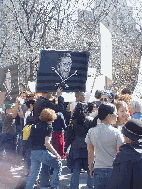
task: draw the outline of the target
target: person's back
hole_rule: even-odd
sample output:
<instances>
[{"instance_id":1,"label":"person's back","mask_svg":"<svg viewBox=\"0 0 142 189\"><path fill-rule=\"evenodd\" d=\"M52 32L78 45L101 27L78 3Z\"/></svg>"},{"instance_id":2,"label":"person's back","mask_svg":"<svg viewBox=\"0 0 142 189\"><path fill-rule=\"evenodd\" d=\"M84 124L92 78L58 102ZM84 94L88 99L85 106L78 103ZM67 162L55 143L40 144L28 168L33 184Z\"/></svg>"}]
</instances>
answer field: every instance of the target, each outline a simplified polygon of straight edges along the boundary
<instances>
[{"instance_id":1,"label":"person's back","mask_svg":"<svg viewBox=\"0 0 142 189\"><path fill-rule=\"evenodd\" d=\"M90 135L90 139L92 142L94 147L95 155L95 161L94 168L112 168L113 161L117 153L117 146L121 144L122 142L121 138L119 137L120 133L121 132L117 129L108 124L109 125L101 124L100 124L95 127L90 129L88 133L89 137Z\"/></svg>"},{"instance_id":2,"label":"person's back","mask_svg":"<svg viewBox=\"0 0 142 189\"><path fill-rule=\"evenodd\" d=\"M57 112L62 112L64 109L64 100L62 96L61 97L61 92L60 90L57 92L58 96L58 104L51 103L53 102L49 100L51 97L51 93L43 93L41 97L35 102L34 107L33 115L35 116L39 116L41 112L44 108L49 108L55 110Z\"/></svg>"},{"instance_id":3,"label":"person's back","mask_svg":"<svg viewBox=\"0 0 142 189\"><path fill-rule=\"evenodd\" d=\"M56 113L57 117L56 121L55 119L54 122L52 124L53 129L52 138L52 144L53 146L62 158L65 159L66 157L64 151L65 142L64 141L64 133L67 127L65 123L65 120L63 114L61 112L57 112L59 113Z\"/></svg>"},{"instance_id":4,"label":"person's back","mask_svg":"<svg viewBox=\"0 0 142 189\"><path fill-rule=\"evenodd\" d=\"M105 189L108 180L110 176L112 171L113 159L114 159L117 152L118 146L122 144L123 142L123 135L120 134L119 130L115 129L111 125L116 123L116 113L117 113L115 105L111 103L104 103L99 106L98 110L98 114L97 118L101 119L101 123L95 127L90 129L89 130L86 136L85 140L87 144L88 156L88 161L90 173L90 174L93 179L93 170L94 172L94 188L101 188ZM98 121L94 119L94 127L95 125L95 120L96 122Z\"/></svg>"}]
</instances>

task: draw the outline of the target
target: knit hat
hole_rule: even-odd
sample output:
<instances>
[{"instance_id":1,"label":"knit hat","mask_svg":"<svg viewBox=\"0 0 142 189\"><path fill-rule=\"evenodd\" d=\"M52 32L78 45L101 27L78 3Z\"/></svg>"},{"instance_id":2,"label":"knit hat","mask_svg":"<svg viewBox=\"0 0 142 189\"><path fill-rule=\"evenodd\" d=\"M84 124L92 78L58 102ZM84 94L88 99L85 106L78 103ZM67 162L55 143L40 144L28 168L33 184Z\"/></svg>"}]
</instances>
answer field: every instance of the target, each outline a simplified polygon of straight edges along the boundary
<instances>
[{"instance_id":1,"label":"knit hat","mask_svg":"<svg viewBox=\"0 0 142 189\"><path fill-rule=\"evenodd\" d=\"M134 141L136 141L140 142L140 138L142 141L142 121L136 119L132 119L130 120L124 125L122 129L122 133L127 137Z\"/></svg>"}]
</instances>

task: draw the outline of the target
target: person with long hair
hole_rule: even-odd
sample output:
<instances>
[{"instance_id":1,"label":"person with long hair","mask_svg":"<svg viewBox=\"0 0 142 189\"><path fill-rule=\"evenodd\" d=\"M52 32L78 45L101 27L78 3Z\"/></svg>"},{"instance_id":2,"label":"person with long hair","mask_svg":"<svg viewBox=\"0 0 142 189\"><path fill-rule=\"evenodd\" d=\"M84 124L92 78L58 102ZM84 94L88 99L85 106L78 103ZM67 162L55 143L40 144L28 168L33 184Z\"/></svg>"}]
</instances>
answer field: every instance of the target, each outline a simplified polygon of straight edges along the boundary
<instances>
[{"instance_id":1,"label":"person with long hair","mask_svg":"<svg viewBox=\"0 0 142 189\"><path fill-rule=\"evenodd\" d=\"M94 173L94 187L95 189L102 188L104 189L111 174L113 166L113 161L117 153L118 148L123 142L123 136L120 131L112 126L112 124L115 124L117 119L117 111L115 105L111 103L105 103L101 104L98 109L98 116L97 116L101 121L101 123L90 129L89 130L86 136L85 140L87 144L88 154L88 161L90 173L90 174L93 179L93 171ZM95 161L94 158L94 153L95 155Z\"/></svg>"},{"instance_id":2,"label":"person with long hair","mask_svg":"<svg viewBox=\"0 0 142 189\"><path fill-rule=\"evenodd\" d=\"M78 189L79 185L79 177L81 170L82 169L86 170L88 173L87 185L89 189L91 189L93 186L93 179L91 179L89 172L88 165L87 146L85 142L85 138L88 131L92 125L91 126L92 120L90 116L90 119L86 117L87 111L87 105L83 103L78 103L75 108L72 119L71 124L68 128L67 137L67 141L64 143L66 144L65 148L65 152L67 152L68 146L71 145L71 146L68 158L67 159L67 166L73 171L70 183L70 189Z\"/></svg>"},{"instance_id":3,"label":"person with long hair","mask_svg":"<svg viewBox=\"0 0 142 189\"><path fill-rule=\"evenodd\" d=\"M128 106L124 101L118 101L116 105L117 113L118 117L117 118L116 124L114 126L119 129L121 130L125 123L129 120L130 120L130 115L129 111Z\"/></svg>"}]
</instances>

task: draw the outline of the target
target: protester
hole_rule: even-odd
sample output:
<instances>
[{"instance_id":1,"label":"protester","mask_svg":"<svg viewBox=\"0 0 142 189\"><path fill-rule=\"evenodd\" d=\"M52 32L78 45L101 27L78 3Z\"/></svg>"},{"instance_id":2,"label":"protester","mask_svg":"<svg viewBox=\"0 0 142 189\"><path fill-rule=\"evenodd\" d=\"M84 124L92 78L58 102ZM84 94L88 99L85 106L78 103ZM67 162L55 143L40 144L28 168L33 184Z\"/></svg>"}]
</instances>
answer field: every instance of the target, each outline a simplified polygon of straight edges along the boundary
<instances>
[{"instance_id":1,"label":"protester","mask_svg":"<svg viewBox=\"0 0 142 189\"><path fill-rule=\"evenodd\" d=\"M105 189L105 187L110 176L112 171L112 167L113 161L116 155L118 148L123 142L123 137L119 130L111 126L111 124L116 124L117 113L115 105L111 103L106 102L106 103L100 105L98 109L98 116L97 116L101 121L101 123L95 127L90 129L89 130L88 132L85 140L87 144L88 154L88 161L90 173L90 174L93 179L93 170L94 172L94 189L101 188ZM94 158L94 152L95 154L95 161Z\"/></svg>"},{"instance_id":2,"label":"protester","mask_svg":"<svg viewBox=\"0 0 142 189\"><path fill-rule=\"evenodd\" d=\"M70 144L71 146L71 150L70 148L69 156L67 162L68 168L72 169L73 171L70 184L70 189L78 189L79 183L79 176L82 168L87 171L88 174L87 185L90 189L93 187L93 180L91 180L88 167L87 147L86 143L85 142L85 138L88 131L92 125L91 126L92 121L91 120L93 119L88 120L86 117L87 110L87 106L86 105L82 103L78 103L75 108L74 115L73 113L72 120L72 126L69 126L67 135L67 139L65 149L65 151L66 153L69 146Z\"/></svg>"},{"instance_id":3,"label":"protester","mask_svg":"<svg viewBox=\"0 0 142 189\"><path fill-rule=\"evenodd\" d=\"M117 155L113 163L113 168L112 173L108 182L106 189L142 189L142 122L139 120L133 119L128 121L122 129L122 132L124 136L124 144L119 148L120 152Z\"/></svg>"},{"instance_id":4,"label":"protester","mask_svg":"<svg viewBox=\"0 0 142 189\"><path fill-rule=\"evenodd\" d=\"M121 130L125 123L129 120L130 120L130 114L128 109L128 105L123 101L119 101L116 105L117 113L118 117L117 115L117 120L115 125L112 125Z\"/></svg>"},{"instance_id":5,"label":"protester","mask_svg":"<svg viewBox=\"0 0 142 189\"><path fill-rule=\"evenodd\" d=\"M131 100L130 103L130 111L133 115L132 114L131 119L140 119L138 120L142 121L142 99L134 99L136 100Z\"/></svg>"},{"instance_id":6,"label":"protester","mask_svg":"<svg viewBox=\"0 0 142 189\"><path fill-rule=\"evenodd\" d=\"M43 92L41 97L40 95L40 97L36 102L34 105L34 110L33 115L35 116L39 116L41 112L44 108L50 108L56 111L57 112L62 112L64 109L64 100L62 96L61 97L62 91L59 87L57 90L58 102L58 104L51 103L53 102L49 100L51 98L52 94L51 92L44 93Z\"/></svg>"},{"instance_id":7,"label":"protester","mask_svg":"<svg viewBox=\"0 0 142 189\"><path fill-rule=\"evenodd\" d=\"M119 94L118 89L118 87L113 87L113 92L112 92L115 97L116 93L118 95Z\"/></svg>"},{"instance_id":8,"label":"protester","mask_svg":"<svg viewBox=\"0 0 142 189\"><path fill-rule=\"evenodd\" d=\"M2 133L0 135L0 146L1 150L0 157L1 161L4 157L3 154L5 150L6 156L6 157L11 156L11 152L12 154L16 152L16 136L15 129L14 118L13 120L14 116L12 113L13 105L14 104L7 104L5 105L6 111L7 112L0 112L2 120L2 125L3 123L2 129Z\"/></svg>"},{"instance_id":9,"label":"protester","mask_svg":"<svg viewBox=\"0 0 142 189\"><path fill-rule=\"evenodd\" d=\"M132 99L131 95L127 94L123 94L125 95L120 95L118 99L117 98L118 103L120 101L124 101L128 106L128 107L130 114L130 116L132 116L132 112L131 114L130 109L129 105L130 105L131 98Z\"/></svg>"},{"instance_id":10,"label":"protester","mask_svg":"<svg viewBox=\"0 0 142 189\"><path fill-rule=\"evenodd\" d=\"M101 96L100 100L101 104L104 102L108 102L113 103L114 101L114 96L112 92L110 91L104 91Z\"/></svg>"},{"instance_id":11,"label":"protester","mask_svg":"<svg viewBox=\"0 0 142 189\"><path fill-rule=\"evenodd\" d=\"M31 99L29 100L25 103L28 108L28 109L25 114L24 120L24 124L25 126L26 122L28 116L32 116L33 114L33 109L35 102L35 100Z\"/></svg>"},{"instance_id":12,"label":"protester","mask_svg":"<svg viewBox=\"0 0 142 189\"><path fill-rule=\"evenodd\" d=\"M102 93L102 91L98 90L96 90L95 95L96 101L99 101L101 97Z\"/></svg>"},{"instance_id":13,"label":"protester","mask_svg":"<svg viewBox=\"0 0 142 189\"><path fill-rule=\"evenodd\" d=\"M24 158L26 166L25 171L25 176L28 176L30 171L31 163L31 151L30 147L26 145L26 142L25 145L23 140L23 146L25 154L24 152ZM27 105L28 109L25 114L24 121L24 122L26 126L27 119L30 115L31 117L33 113L32 114L34 104L35 102L35 100L31 99L32 100L28 100L26 103L26 107Z\"/></svg>"},{"instance_id":14,"label":"protester","mask_svg":"<svg viewBox=\"0 0 142 189\"><path fill-rule=\"evenodd\" d=\"M131 95L131 89L129 88L125 88L121 91L121 95L123 95L127 94Z\"/></svg>"},{"instance_id":15,"label":"protester","mask_svg":"<svg viewBox=\"0 0 142 189\"><path fill-rule=\"evenodd\" d=\"M125 87L123 84L119 89L119 95L123 95L121 93L122 91Z\"/></svg>"},{"instance_id":16,"label":"protester","mask_svg":"<svg viewBox=\"0 0 142 189\"><path fill-rule=\"evenodd\" d=\"M23 157L23 151L22 138L23 136L22 131L24 127L24 114L21 106L22 106L24 101L23 100L21 101L22 100L18 98L20 97L17 97L15 103L15 108L13 110L13 114L15 118L16 133L17 139L17 143L16 147L17 145L16 149L18 154L22 156L20 157Z\"/></svg>"},{"instance_id":17,"label":"protester","mask_svg":"<svg viewBox=\"0 0 142 189\"><path fill-rule=\"evenodd\" d=\"M50 108L54 110L55 110L56 114L58 112L63 112L64 110L64 98L60 95L62 95L62 89L60 88L57 89L57 93L58 99L57 97L58 104L55 104L50 100L52 96L52 92L42 93L42 97L41 95L37 101L36 101L34 105L33 116L37 117L38 120L39 118L39 116L41 112L44 108ZM46 187L50 186L50 167L47 165L43 163L42 164L41 172L40 173L41 177L39 185L42 187Z\"/></svg>"},{"instance_id":18,"label":"protester","mask_svg":"<svg viewBox=\"0 0 142 189\"><path fill-rule=\"evenodd\" d=\"M54 168L54 170L51 182L51 189L55 189L58 187L59 181L59 177L61 173L62 165L60 159L61 161L61 157L60 156L53 147L50 143L53 128L52 128L51 124L57 117L54 110L47 108L49 109L44 108L46 109L43 109L39 117L39 120L40 118L41 122L39 122L36 128L36 132L33 137L31 149L32 149L31 154L31 171L30 176L26 185L26 188L24 189L32 189L34 186L36 180L40 171L41 163L43 163Z\"/></svg>"},{"instance_id":19,"label":"protester","mask_svg":"<svg viewBox=\"0 0 142 189\"><path fill-rule=\"evenodd\" d=\"M60 112L58 112L57 114L56 112L57 118L52 124L53 129L52 138L52 144L54 148L63 159L67 158L66 157L64 151L65 142L64 141L64 132L67 128L67 124L66 126L65 121L63 114Z\"/></svg>"},{"instance_id":20,"label":"protester","mask_svg":"<svg viewBox=\"0 0 142 189\"><path fill-rule=\"evenodd\" d=\"M78 102L84 102L85 98L85 96L83 92L77 92L75 93L76 101L71 103L70 106L71 117L72 117L74 110Z\"/></svg>"}]
</instances>

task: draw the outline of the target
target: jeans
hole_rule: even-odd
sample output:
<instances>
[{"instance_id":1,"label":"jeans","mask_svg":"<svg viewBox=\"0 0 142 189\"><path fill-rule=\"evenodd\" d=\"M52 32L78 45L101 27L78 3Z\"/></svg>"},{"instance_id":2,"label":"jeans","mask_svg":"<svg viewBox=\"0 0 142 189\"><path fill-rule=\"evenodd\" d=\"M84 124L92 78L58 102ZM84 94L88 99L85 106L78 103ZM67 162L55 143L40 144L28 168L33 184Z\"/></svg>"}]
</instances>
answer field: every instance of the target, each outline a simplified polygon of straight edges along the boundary
<instances>
[{"instance_id":1,"label":"jeans","mask_svg":"<svg viewBox=\"0 0 142 189\"><path fill-rule=\"evenodd\" d=\"M23 139L23 134L22 130L21 125L16 125L16 133L18 138L17 147L17 153L23 157L23 143L22 145Z\"/></svg>"},{"instance_id":2,"label":"jeans","mask_svg":"<svg viewBox=\"0 0 142 189\"><path fill-rule=\"evenodd\" d=\"M41 177L40 184L41 187L47 187L45 186L50 184L49 178L50 180L50 166L49 166L46 164L42 163L41 172L40 173Z\"/></svg>"},{"instance_id":3,"label":"jeans","mask_svg":"<svg viewBox=\"0 0 142 189\"><path fill-rule=\"evenodd\" d=\"M105 189L107 183L110 177L112 170L111 168L95 168L94 171L94 189Z\"/></svg>"},{"instance_id":4,"label":"jeans","mask_svg":"<svg viewBox=\"0 0 142 189\"><path fill-rule=\"evenodd\" d=\"M15 135L11 135L7 133L7 134L2 133L0 136L0 139L4 140L0 142L1 143L0 148L0 161L4 161L11 164L12 165L14 165L15 164L17 160L16 157L16 152L15 154L16 150L16 139Z\"/></svg>"},{"instance_id":5,"label":"jeans","mask_svg":"<svg viewBox=\"0 0 142 189\"><path fill-rule=\"evenodd\" d=\"M70 189L78 189L79 187L79 177L82 167L82 165L78 162L80 161L75 160L74 169L73 167L73 172L70 183ZM88 168L87 172L88 174L87 183L88 189L94 188L93 187L93 180L90 176L90 173Z\"/></svg>"},{"instance_id":6,"label":"jeans","mask_svg":"<svg viewBox=\"0 0 142 189\"><path fill-rule=\"evenodd\" d=\"M30 148L26 148L25 161L27 171L30 172L31 162L31 149Z\"/></svg>"},{"instance_id":7,"label":"jeans","mask_svg":"<svg viewBox=\"0 0 142 189\"><path fill-rule=\"evenodd\" d=\"M52 177L51 186L53 187L57 187L59 183L59 177L61 174L62 169L62 165L61 161L57 161L56 156L54 155L50 152L46 150L32 150L31 153L31 171L30 176L27 182L26 187L25 189L32 189L34 185L36 180L38 179L38 175L40 171L41 165L41 163L47 164L49 166L54 168L53 176Z\"/></svg>"}]
</instances>

